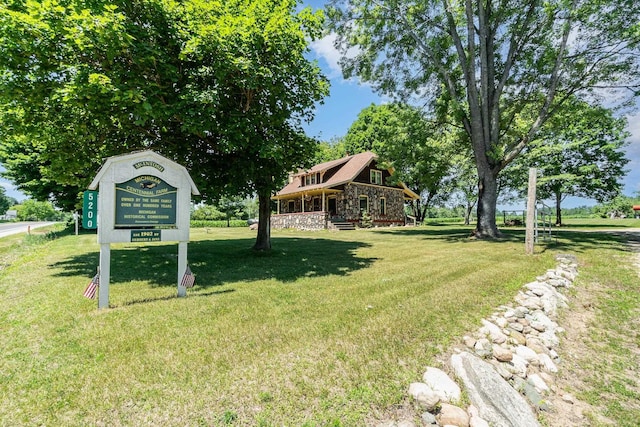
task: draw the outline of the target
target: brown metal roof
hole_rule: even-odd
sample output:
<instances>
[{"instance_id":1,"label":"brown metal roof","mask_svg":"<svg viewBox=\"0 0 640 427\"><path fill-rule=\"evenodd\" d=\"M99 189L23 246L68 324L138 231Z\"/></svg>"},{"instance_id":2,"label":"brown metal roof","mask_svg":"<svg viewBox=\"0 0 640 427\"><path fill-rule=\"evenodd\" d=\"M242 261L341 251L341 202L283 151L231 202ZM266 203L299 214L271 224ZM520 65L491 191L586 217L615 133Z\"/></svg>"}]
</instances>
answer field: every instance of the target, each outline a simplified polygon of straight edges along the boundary
<instances>
[{"instance_id":1,"label":"brown metal roof","mask_svg":"<svg viewBox=\"0 0 640 427\"><path fill-rule=\"evenodd\" d=\"M288 183L284 188L277 192L275 198L298 193L331 188L353 181L372 161L378 159L374 153L368 151L361 153L349 156L336 160L319 164L314 166L308 170L299 172L293 176L292 182ZM339 169L325 182L312 185L301 186L302 178L306 175L312 173L323 173L339 166ZM416 194L410 190L403 184L401 184L405 192L409 197L418 198Z\"/></svg>"}]
</instances>

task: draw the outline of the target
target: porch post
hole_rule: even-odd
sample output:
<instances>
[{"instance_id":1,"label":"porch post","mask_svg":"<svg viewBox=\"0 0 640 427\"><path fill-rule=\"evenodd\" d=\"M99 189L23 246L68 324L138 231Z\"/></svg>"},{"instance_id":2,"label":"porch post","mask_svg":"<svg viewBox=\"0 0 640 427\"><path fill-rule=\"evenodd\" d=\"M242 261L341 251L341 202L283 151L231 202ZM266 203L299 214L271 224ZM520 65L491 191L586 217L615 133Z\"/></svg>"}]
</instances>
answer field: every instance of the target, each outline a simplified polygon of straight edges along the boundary
<instances>
[{"instance_id":1,"label":"porch post","mask_svg":"<svg viewBox=\"0 0 640 427\"><path fill-rule=\"evenodd\" d=\"M279 216L280 212L280 199L276 199L277 203L277 213Z\"/></svg>"},{"instance_id":2,"label":"porch post","mask_svg":"<svg viewBox=\"0 0 640 427\"><path fill-rule=\"evenodd\" d=\"M322 211L325 212L326 212L325 205L325 192L323 189L322 194Z\"/></svg>"},{"instance_id":3,"label":"porch post","mask_svg":"<svg viewBox=\"0 0 640 427\"><path fill-rule=\"evenodd\" d=\"M302 206L301 212L304 213L305 211L305 207L304 192L301 196L301 204L302 202L301 206Z\"/></svg>"}]
</instances>

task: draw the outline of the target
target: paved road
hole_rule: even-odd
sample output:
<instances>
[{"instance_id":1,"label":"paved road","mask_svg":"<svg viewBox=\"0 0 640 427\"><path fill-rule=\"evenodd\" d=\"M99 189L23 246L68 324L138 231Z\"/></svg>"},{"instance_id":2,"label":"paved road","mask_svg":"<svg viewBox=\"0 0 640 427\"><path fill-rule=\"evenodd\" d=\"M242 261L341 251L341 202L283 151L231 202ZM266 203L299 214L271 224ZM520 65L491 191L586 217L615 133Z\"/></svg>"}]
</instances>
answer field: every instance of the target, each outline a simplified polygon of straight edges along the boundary
<instances>
[{"instance_id":1,"label":"paved road","mask_svg":"<svg viewBox=\"0 0 640 427\"><path fill-rule=\"evenodd\" d=\"M23 233L27 233L29 229L33 229L50 225L55 224L55 222L12 222L10 223L0 223L0 238L15 234Z\"/></svg>"}]
</instances>

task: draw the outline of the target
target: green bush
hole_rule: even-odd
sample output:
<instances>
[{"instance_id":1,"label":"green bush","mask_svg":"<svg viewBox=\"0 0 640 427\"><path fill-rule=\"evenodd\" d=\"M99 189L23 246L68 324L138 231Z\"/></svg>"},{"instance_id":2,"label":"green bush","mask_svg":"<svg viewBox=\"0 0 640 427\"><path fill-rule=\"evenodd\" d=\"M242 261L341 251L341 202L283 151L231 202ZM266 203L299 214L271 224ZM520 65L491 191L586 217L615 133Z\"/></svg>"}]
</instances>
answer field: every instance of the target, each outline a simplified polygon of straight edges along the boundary
<instances>
[{"instance_id":1,"label":"green bush","mask_svg":"<svg viewBox=\"0 0 640 427\"><path fill-rule=\"evenodd\" d=\"M191 220L190 225L193 228L223 228L228 226L231 227L247 227L247 220L230 220L228 225L227 220Z\"/></svg>"},{"instance_id":2,"label":"green bush","mask_svg":"<svg viewBox=\"0 0 640 427\"><path fill-rule=\"evenodd\" d=\"M191 217L192 220L201 221L213 221L226 220L226 214L217 209L215 206L205 205L198 208L192 212Z\"/></svg>"}]
</instances>

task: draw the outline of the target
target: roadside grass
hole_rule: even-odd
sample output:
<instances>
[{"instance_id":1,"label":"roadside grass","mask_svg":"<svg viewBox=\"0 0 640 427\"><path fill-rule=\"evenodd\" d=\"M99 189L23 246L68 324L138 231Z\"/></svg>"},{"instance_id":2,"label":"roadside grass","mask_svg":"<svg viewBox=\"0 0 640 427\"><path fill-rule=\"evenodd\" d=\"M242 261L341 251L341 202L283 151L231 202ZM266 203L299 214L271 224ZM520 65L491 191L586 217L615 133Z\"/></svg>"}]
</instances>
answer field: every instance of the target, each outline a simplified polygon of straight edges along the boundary
<instances>
[{"instance_id":1,"label":"roadside grass","mask_svg":"<svg viewBox=\"0 0 640 427\"><path fill-rule=\"evenodd\" d=\"M31 247L0 272L0 337L3 354L0 365L0 425L175 425L344 426L363 425L382 416L389 408L404 402L408 384L420 378L424 368L466 332L477 329L481 319L499 305L510 302L521 286L554 265L553 255L560 251L574 252L585 262L580 278L608 280L617 266L600 255L627 257L616 237L563 231L556 241L537 246L536 256L524 256L523 231L505 230L506 238L498 242L469 240L469 228L458 226L425 227L329 232L272 231L273 250L266 255L250 251L256 232L240 229L193 230L188 259L198 281L186 298L176 298L177 245L112 244L111 308L102 310L81 295L98 264L99 250L94 234L66 235Z\"/></svg>"},{"instance_id":2,"label":"roadside grass","mask_svg":"<svg viewBox=\"0 0 640 427\"><path fill-rule=\"evenodd\" d=\"M21 256L31 251L32 247L40 244L44 242L69 233L69 232L62 223L40 228L31 231L31 234L21 234L11 235L0 239L0 271L10 265Z\"/></svg>"}]
</instances>

